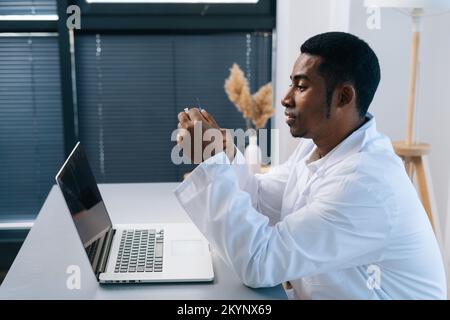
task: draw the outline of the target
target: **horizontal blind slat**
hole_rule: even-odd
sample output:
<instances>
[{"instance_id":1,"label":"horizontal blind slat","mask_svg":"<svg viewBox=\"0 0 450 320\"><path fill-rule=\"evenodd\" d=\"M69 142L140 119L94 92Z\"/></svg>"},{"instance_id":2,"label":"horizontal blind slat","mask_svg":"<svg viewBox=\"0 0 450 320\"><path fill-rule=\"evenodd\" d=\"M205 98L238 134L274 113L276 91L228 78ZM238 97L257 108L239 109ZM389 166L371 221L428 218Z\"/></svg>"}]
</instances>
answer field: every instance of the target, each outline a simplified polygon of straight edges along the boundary
<instances>
[{"instance_id":1,"label":"horizontal blind slat","mask_svg":"<svg viewBox=\"0 0 450 320\"><path fill-rule=\"evenodd\" d=\"M56 14L57 10L57 5L56 0L37 0L33 1L19 0L0 0L0 15L39 15Z\"/></svg>"}]
</instances>

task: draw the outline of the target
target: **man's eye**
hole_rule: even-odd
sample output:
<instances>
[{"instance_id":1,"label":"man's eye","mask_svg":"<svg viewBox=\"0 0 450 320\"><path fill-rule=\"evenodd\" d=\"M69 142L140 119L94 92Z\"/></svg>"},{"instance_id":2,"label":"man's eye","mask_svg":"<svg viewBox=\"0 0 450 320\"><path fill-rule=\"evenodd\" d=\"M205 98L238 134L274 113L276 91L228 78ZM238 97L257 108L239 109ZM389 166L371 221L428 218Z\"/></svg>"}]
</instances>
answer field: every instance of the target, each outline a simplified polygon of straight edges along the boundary
<instances>
[{"instance_id":1,"label":"man's eye","mask_svg":"<svg viewBox=\"0 0 450 320\"><path fill-rule=\"evenodd\" d=\"M301 85L295 85L291 84L288 86L292 88L293 87L294 87L298 90L303 91L307 88Z\"/></svg>"}]
</instances>

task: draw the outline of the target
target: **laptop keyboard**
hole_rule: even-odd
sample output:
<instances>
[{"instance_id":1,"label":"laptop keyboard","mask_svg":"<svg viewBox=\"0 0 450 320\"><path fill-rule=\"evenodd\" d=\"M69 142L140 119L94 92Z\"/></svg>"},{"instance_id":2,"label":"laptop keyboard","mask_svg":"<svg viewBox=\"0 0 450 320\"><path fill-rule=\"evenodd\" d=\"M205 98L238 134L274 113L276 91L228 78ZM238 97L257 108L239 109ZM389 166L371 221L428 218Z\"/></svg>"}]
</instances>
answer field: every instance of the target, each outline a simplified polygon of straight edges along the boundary
<instances>
[{"instance_id":1,"label":"laptop keyboard","mask_svg":"<svg viewBox=\"0 0 450 320\"><path fill-rule=\"evenodd\" d=\"M119 248L119 251L115 267L115 273L155 272L163 272L163 256L164 230L149 229L141 230L137 229L135 230L125 230L122 235Z\"/></svg>"}]
</instances>

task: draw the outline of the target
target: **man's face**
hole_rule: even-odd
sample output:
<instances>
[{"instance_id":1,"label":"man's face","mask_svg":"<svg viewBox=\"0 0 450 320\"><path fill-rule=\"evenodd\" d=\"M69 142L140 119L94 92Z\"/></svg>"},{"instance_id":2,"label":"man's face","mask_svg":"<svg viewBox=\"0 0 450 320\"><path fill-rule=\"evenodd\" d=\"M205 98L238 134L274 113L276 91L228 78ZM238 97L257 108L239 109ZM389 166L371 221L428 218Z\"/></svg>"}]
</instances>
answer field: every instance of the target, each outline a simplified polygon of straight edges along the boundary
<instances>
[{"instance_id":1,"label":"man's face","mask_svg":"<svg viewBox=\"0 0 450 320\"><path fill-rule=\"evenodd\" d=\"M295 137L315 138L326 130L328 122L327 113L328 109L327 105L326 88L326 84L324 78L319 74L318 69L321 62L321 57L305 54L301 54L294 64L291 76L291 87L284 98L282 99L281 103L285 108L286 121L290 128L291 135Z\"/></svg>"}]
</instances>

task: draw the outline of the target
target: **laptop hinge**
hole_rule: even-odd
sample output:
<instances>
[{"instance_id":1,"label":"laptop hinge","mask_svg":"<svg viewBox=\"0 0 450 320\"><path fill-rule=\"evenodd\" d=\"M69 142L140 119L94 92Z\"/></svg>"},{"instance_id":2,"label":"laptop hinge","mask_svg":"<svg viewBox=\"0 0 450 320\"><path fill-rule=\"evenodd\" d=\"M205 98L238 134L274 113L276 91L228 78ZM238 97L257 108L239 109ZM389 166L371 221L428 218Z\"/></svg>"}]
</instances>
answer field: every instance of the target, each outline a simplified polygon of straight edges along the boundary
<instances>
[{"instance_id":1,"label":"laptop hinge","mask_svg":"<svg viewBox=\"0 0 450 320\"><path fill-rule=\"evenodd\" d=\"M98 278L101 273L105 272L111 247L116 230L111 228L107 233L106 236L105 240L105 244L102 249L102 252L100 253L100 257L96 274L97 278Z\"/></svg>"}]
</instances>

